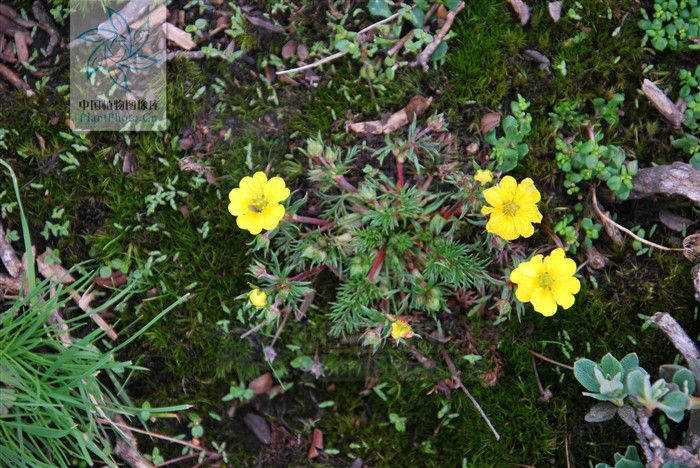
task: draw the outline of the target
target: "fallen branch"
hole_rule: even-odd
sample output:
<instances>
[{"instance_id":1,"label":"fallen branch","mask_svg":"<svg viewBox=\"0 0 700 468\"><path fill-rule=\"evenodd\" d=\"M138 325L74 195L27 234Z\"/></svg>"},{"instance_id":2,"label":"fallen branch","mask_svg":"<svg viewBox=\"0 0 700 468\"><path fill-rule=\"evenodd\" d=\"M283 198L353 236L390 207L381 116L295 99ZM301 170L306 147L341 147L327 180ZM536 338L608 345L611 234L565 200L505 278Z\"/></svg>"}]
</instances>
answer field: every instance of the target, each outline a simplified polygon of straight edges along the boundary
<instances>
[{"instance_id":1,"label":"fallen branch","mask_svg":"<svg viewBox=\"0 0 700 468\"><path fill-rule=\"evenodd\" d=\"M678 108L666 95L658 86L648 79L645 79L642 85L642 90L646 97L650 100L652 104L662 115L669 122L675 127L679 127L685 119L685 115Z\"/></svg>"},{"instance_id":2,"label":"fallen branch","mask_svg":"<svg viewBox=\"0 0 700 468\"><path fill-rule=\"evenodd\" d=\"M412 63L412 66L420 65L425 73L429 70L428 61L438 47L442 42L449 31L457 15L465 7L465 3L463 0L455 9L449 12L440 30L434 37L431 43L427 45L423 51L418 56L415 62Z\"/></svg>"},{"instance_id":3,"label":"fallen branch","mask_svg":"<svg viewBox=\"0 0 700 468\"><path fill-rule=\"evenodd\" d=\"M700 173L687 163L679 162L675 162L672 164L640 169L638 173L633 179L633 189L629 197L631 199L636 199L643 198L659 194L668 195L682 196L694 202L695 204L700 205Z\"/></svg>"},{"instance_id":4,"label":"fallen branch","mask_svg":"<svg viewBox=\"0 0 700 468\"><path fill-rule=\"evenodd\" d=\"M700 353L693 340L687 334L677 321L669 313L657 312L651 317L651 321L655 323L667 336L674 346L683 356L685 360L689 363L696 359L700 358Z\"/></svg>"}]
</instances>

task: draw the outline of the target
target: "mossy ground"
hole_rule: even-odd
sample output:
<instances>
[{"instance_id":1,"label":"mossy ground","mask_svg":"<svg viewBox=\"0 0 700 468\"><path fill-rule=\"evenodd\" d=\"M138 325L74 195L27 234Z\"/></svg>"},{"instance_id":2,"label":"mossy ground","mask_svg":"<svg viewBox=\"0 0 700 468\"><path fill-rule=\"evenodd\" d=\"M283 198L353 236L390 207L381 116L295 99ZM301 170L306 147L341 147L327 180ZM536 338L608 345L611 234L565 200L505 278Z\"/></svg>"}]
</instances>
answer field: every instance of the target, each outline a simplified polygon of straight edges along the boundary
<instances>
[{"instance_id":1,"label":"mossy ground","mask_svg":"<svg viewBox=\"0 0 700 468\"><path fill-rule=\"evenodd\" d=\"M444 67L426 74L413 70L403 71L374 102L364 80L355 79L357 69L342 60L332 66L318 89L262 86L241 63L175 61L169 68L170 138L190 131L202 138L195 143L221 178L221 186L188 187L189 176L180 172L177 160L186 154L154 134L131 134L129 146L119 134L91 134L89 152L80 156L80 168L71 172L39 170L67 145L58 132L69 132L65 122L66 100L47 89L30 101L5 91L0 106L0 127L18 130L6 140L11 151L0 151L19 171L25 204L37 244L58 249L66 266L94 257L97 266L116 258L142 262L155 250L169 258L154 267L158 295L147 300L138 317L128 311L118 318L124 323L148 319L187 290L194 297L159 323L127 354L152 370L130 383L132 396L155 405L190 402L201 416L213 411L223 416L222 423L205 416L205 440L226 441L236 467L255 463L258 447L240 423L226 419L227 404L220 402L231 381L248 381L270 368L261 359L260 342L240 339L237 318L224 309L235 309L235 297L246 290L247 236L226 212L226 193L247 171L246 154L252 154L254 167L264 167L269 160L293 183L302 166L286 156L294 146L319 132L328 139L342 134L342 121L349 111L357 117L376 118L376 106L386 111L398 109L414 94L436 95L434 110L443 112L460 142L474 138L483 109L501 109L519 93L532 102L533 134L529 137L530 153L516 174L533 177L547 194L546 221L553 224L553 210L576 202L562 195L554 163L554 137L546 115L561 98L587 99L625 92L623 123L608 137L636 155L642 166L674 160L663 123L637 93L644 68L652 59L659 72L675 71L678 65L673 55L653 56L640 48L637 1L582 0L581 20L550 21L545 2L534 2L531 24L521 28L506 1L472 0L459 17ZM537 360L540 381L554 393L550 401L541 404L529 348L570 364L578 357L598 358L608 351L618 356L634 350L649 369L673 359L675 353L657 330L641 331L642 317L661 310L671 312L695 335L695 311L687 264L677 256L656 253L649 257L636 257L630 249L611 249L602 241L602 248L611 253L610 266L585 285L573 308L550 319L531 313L498 327L461 317L456 320L469 331L474 349L486 358L475 365L459 360L465 349L458 343L446 346L462 371L462 378L502 436L498 443L462 392L452 392L451 411L460 415L442 428L437 414L448 398L431 390L446 372L421 370L403 348L387 347L374 356L355 346L339 346L330 340L319 309L309 322L289 324L283 338L311 356L317 353L328 369L320 382L299 377L294 389L270 402L256 402L271 418L300 432L304 445L267 460L268 466L306 463L305 446L312 422L323 430L327 447L341 451L339 456L324 458L330 464L344 464L352 453L374 466L565 466L567 448L574 467L609 460L634 439L621 424L589 425L582 418L590 404L569 372ZM188 214L164 205L148 216L144 199L159 183L180 175L178 187L190 193L176 201ZM63 207L71 224L71 236L44 241L38 234L55 207ZM637 204L627 203L614 207L622 218L632 223L654 224L654 213ZM228 93L191 99L196 90L218 77L228 84ZM548 72L523 58L524 49L537 49L552 60ZM139 165L134 174L124 175L115 154L132 155ZM442 358L427 341L416 341L416 348L444 369ZM390 412L407 418L405 434L397 431L389 422ZM372 377L386 395L360 393ZM497 383L485 387L483 374L498 367ZM36 133L46 139L47 151L38 151ZM230 105L223 113L212 112L219 101ZM568 64L565 77L554 66L563 60ZM224 142L218 131L232 128L231 138ZM159 231L125 229L158 224ZM319 409L319 401L334 400L333 408ZM17 230L18 219L11 214L6 224ZM216 322L231 320L228 333ZM18 157L12 149L22 149L30 158ZM200 230L206 221L210 229L206 239ZM207 127L209 138L196 130ZM56 82L66 83L67 71Z\"/></svg>"}]
</instances>

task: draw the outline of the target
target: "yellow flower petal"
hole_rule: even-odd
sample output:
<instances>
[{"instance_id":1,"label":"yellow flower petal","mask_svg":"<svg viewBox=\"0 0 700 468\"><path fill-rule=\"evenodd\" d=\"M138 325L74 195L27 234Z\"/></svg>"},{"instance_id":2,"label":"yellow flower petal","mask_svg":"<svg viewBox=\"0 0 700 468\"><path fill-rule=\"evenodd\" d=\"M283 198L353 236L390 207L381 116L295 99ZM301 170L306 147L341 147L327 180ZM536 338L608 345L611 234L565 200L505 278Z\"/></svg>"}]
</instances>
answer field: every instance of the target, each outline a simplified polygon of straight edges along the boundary
<instances>
[{"instance_id":1,"label":"yellow flower petal","mask_svg":"<svg viewBox=\"0 0 700 468\"><path fill-rule=\"evenodd\" d=\"M279 203L289 197L290 191L285 185L284 179L276 176L269 180L264 172L260 171L250 176L243 177L239 183L239 187L230 191L229 196L230 201L228 209L231 214L237 217L237 224L239 228L247 230L254 235L259 234L263 229L268 230L275 229L285 216L285 207Z\"/></svg>"},{"instance_id":2,"label":"yellow flower petal","mask_svg":"<svg viewBox=\"0 0 700 468\"><path fill-rule=\"evenodd\" d=\"M530 221L523 217L515 216L514 221L515 227L519 235L523 237L527 238L531 237L534 233L534 228Z\"/></svg>"},{"instance_id":3,"label":"yellow flower petal","mask_svg":"<svg viewBox=\"0 0 700 468\"><path fill-rule=\"evenodd\" d=\"M516 298L522 302L529 302L534 291L538 286L538 280L537 278L525 275L519 268L514 269L511 273L509 280L517 285L516 292Z\"/></svg>"},{"instance_id":4,"label":"yellow flower petal","mask_svg":"<svg viewBox=\"0 0 700 468\"><path fill-rule=\"evenodd\" d=\"M513 200L514 196L515 196L518 185L517 181L511 176L506 176L501 179L498 186L503 194L502 197L505 201Z\"/></svg>"},{"instance_id":5,"label":"yellow flower petal","mask_svg":"<svg viewBox=\"0 0 700 468\"><path fill-rule=\"evenodd\" d=\"M567 277L555 279L552 289L556 291L564 291L570 294L577 294L580 290L580 281L576 278L572 276Z\"/></svg>"},{"instance_id":6,"label":"yellow flower petal","mask_svg":"<svg viewBox=\"0 0 700 468\"><path fill-rule=\"evenodd\" d=\"M493 177L491 171L487 169L488 170L478 169L474 175L474 179L479 182L482 186L492 181Z\"/></svg>"},{"instance_id":7,"label":"yellow flower petal","mask_svg":"<svg viewBox=\"0 0 700 468\"><path fill-rule=\"evenodd\" d=\"M264 307L267 303L267 294L259 289L255 288L249 294L249 300L252 305L259 308Z\"/></svg>"},{"instance_id":8,"label":"yellow flower petal","mask_svg":"<svg viewBox=\"0 0 700 468\"><path fill-rule=\"evenodd\" d=\"M240 229L248 230L251 234L256 235L260 233L263 229L264 219L262 213L251 211L249 211L244 214L237 217L237 224Z\"/></svg>"},{"instance_id":9,"label":"yellow flower petal","mask_svg":"<svg viewBox=\"0 0 700 468\"><path fill-rule=\"evenodd\" d=\"M538 277L544 272L543 259L543 255L539 254L534 256L531 260L526 262L522 262L517 268L524 274L531 277Z\"/></svg>"},{"instance_id":10,"label":"yellow flower petal","mask_svg":"<svg viewBox=\"0 0 700 468\"><path fill-rule=\"evenodd\" d=\"M519 236L516 228L514 222L513 223L511 217L495 213L492 213L486 226L486 230L499 236L505 240L513 240L518 238Z\"/></svg>"},{"instance_id":11,"label":"yellow flower petal","mask_svg":"<svg viewBox=\"0 0 700 468\"><path fill-rule=\"evenodd\" d=\"M409 324L405 321L400 319L391 323L391 337L396 340L406 338L410 338L414 335L412 329Z\"/></svg>"},{"instance_id":12,"label":"yellow flower petal","mask_svg":"<svg viewBox=\"0 0 700 468\"><path fill-rule=\"evenodd\" d=\"M564 309L570 308L575 302L574 294L578 293L580 289L580 281L573 276L576 270L576 264L572 259L566 258L564 249L556 249L546 257L539 255L534 256L530 261L522 262L512 271L509 280L517 286L515 293L517 299L522 302L531 302L535 311L547 316L555 315L559 305Z\"/></svg>"},{"instance_id":13,"label":"yellow flower petal","mask_svg":"<svg viewBox=\"0 0 700 468\"><path fill-rule=\"evenodd\" d=\"M253 177L245 176L240 180L239 185L241 190L244 195L250 197L255 194L256 183L254 181Z\"/></svg>"},{"instance_id":14,"label":"yellow flower petal","mask_svg":"<svg viewBox=\"0 0 700 468\"><path fill-rule=\"evenodd\" d=\"M484 197L487 203L495 207L503 204L504 202L503 197L502 199L501 193L500 186L493 186L483 191Z\"/></svg>"},{"instance_id":15,"label":"yellow flower petal","mask_svg":"<svg viewBox=\"0 0 700 468\"><path fill-rule=\"evenodd\" d=\"M514 201L521 206L530 204L534 204L539 202L541 198L539 191L535 188L534 183L531 178L526 178L519 184L515 192Z\"/></svg>"},{"instance_id":16,"label":"yellow flower petal","mask_svg":"<svg viewBox=\"0 0 700 468\"><path fill-rule=\"evenodd\" d=\"M245 213L249 209L250 203L250 198L244 195L240 188L234 188L229 194L230 203L228 207L229 212L234 216L239 216Z\"/></svg>"},{"instance_id":17,"label":"yellow flower petal","mask_svg":"<svg viewBox=\"0 0 700 468\"><path fill-rule=\"evenodd\" d=\"M279 204L268 204L263 210L261 214L263 219L263 228L266 230L270 230L275 229L283 218L285 214L285 209L283 205Z\"/></svg>"},{"instance_id":18,"label":"yellow flower petal","mask_svg":"<svg viewBox=\"0 0 700 468\"><path fill-rule=\"evenodd\" d=\"M545 316L551 316L555 314L557 309L557 303L552 292L547 289L539 287L532 293L531 302L535 311L540 313Z\"/></svg>"},{"instance_id":19,"label":"yellow flower petal","mask_svg":"<svg viewBox=\"0 0 700 468\"><path fill-rule=\"evenodd\" d=\"M285 183L283 179L279 177L272 177L267 183L264 188L264 194L267 202L273 204L278 203L288 198L290 194L290 190L286 188Z\"/></svg>"},{"instance_id":20,"label":"yellow flower petal","mask_svg":"<svg viewBox=\"0 0 700 468\"><path fill-rule=\"evenodd\" d=\"M574 296L563 290L559 289L554 289L553 291L554 297L558 305L562 306L563 309L568 309L574 304L575 300Z\"/></svg>"},{"instance_id":21,"label":"yellow flower petal","mask_svg":"<svg viewBox=\"0 0 700 468\"><path fill-rule=\"evenodd\" d=\"M573 276L575 274L577 266L573 259L564 258L565 252L559 248L554 250L547 260L545 266L547 270L554 279L569 277Z\"/></svg>"},{"instance_id":22,"label":"yellow flower petal","mask_svg":"<svg viewBox=\"0 0 700 468\"><path fill-rule=\"evenodd\" d=\"M261 192L265 189L264 188L268 181L267 177L265 173L261 171L257 171L253 176L253 180L255 184L257 189Z\"/></svg>"}]
</instances>

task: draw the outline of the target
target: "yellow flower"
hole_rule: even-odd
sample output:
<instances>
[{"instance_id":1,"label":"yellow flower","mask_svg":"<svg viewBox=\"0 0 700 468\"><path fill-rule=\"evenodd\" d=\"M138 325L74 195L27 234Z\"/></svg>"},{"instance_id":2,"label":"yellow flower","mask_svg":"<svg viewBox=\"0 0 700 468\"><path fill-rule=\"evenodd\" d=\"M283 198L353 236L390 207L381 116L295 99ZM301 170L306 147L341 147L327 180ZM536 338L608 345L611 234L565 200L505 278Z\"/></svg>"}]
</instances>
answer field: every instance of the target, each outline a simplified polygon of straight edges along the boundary
<instances>
[{"instance_id":1,"label":"yellow flower","mask_svg":"<svg viewBox=\"0 0 700 468\"><path fill-rule=\"evenodd\" d=\"M412 329L406 320L398 319L391 323L391 337L396 340L407 338L411 338L414 334Z\"/></svg>"},{"instance_id":2,"label":"yellow flower","mask_svg":"<svg viewBox=\"0 0 700 468\"><path fill-rule=\"evenodd\" d=\"M491 171L487 169L486 170L480 169L479 168L474 176L474 179L482 185L482 186L492 181L493 177Z\"/></svg>"},{"instance_id":3,"label":"yellow flower","mask_svg":"<svg viewBox=\"0 0 700 468\"><path fill-rule=\"evenodd\" d=\"M485 199L491 206L483 206L481 212L485 215L490 215L486 230L499 236L505 240L511 241L521 236L528 238L533 235L534 231L532 224L541 222L542 216L536 205L540 200L540 193L535 187L533 182L529 177L518 183L512 176L505 176L498 185L489 188L483 191Z\"/></svg>"},{"instance_id":4,"label":"yellow flower","mask_svg":"<svg viewBox=\"0 0 700 468\"><path fill-rule=\"evenodd\" d=\"M236 217L236 221L239 228L247 230L254 235L259 234L263 229L270 230L276 228L285 215L285 207L279 203L290 196L290 190L286 187L283 179L279 177L274 177L268 180L264 172L257 172L252 177L246 176L240 182L238 188L234 188L229 194L230 203L227 208L231 214Z\"/></svg>"},{"instance_id":5,"label":"yellow flower","mask_svg":"<svg viewBox=\"0 0 700 468\"><path fill-rule=\"evenodd\" d=\"M252 305L259 308L264 307L267 303L267 294L259 289L256 288L251 291L249 295L249 300Z\"/></svg>"},{"instance_id":6,"label":"yellow flower","mask_svg":"<svg viewBox=\"0 0 700 468\"><path fill-rule=\"evenodd\" d=\"M548 256L543 259L543 255L536 255L529 261L523 262L510 273L510 281L517 285L516 298L522 302L531 302L535 310L545 316L550 316L556 313L559 304L564 309L570 308L575 302L574 294L578 293L580 289L580 281L574 276L577 266L574 260L565 257L564 249L557 248Z\"/></svg>"}]
</instances>

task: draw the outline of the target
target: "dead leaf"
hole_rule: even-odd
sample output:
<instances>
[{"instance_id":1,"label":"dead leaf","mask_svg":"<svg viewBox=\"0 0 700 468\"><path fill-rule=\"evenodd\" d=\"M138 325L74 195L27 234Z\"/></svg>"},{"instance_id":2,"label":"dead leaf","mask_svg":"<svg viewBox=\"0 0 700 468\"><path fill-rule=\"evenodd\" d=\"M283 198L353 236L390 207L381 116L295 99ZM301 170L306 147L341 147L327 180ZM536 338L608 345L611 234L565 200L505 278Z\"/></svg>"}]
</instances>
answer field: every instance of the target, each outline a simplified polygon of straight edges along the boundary
<instances>
[{"instance_id":1,"label":"dead leaf","mask_svg":"<svg viewBox=\"0 0 700 468\"><path fill-rule=\"evenodd\" d=\"M549 13L554 22L558 22L560 20L561 16L562 4L564 3L561 1L556 1L554 2L548 2L548 7Z\"/></svg>"},{"instance_id":2,"label":"dead leaf","mask_svg":"<svg viewBox=\"0 0 700 468\"><path fill-rule=\"evenodd\" d=\"M133 155L129 152L124 155L123 159L122 170L124 174L129 175L135 172L137 168L137 164L135 159Z\"/></svg>"},{"instance_id":3,"label":"dead leaf","mask_svg":"<svg viewBox=\"0 0 700 468\"><path fill-rule=\"evenodd\" d=\"M16 278L19 276L22 270L22 265L13 248L10 243L6 239L2 225L0 225L0 259L7 270L11 277Z\"/></svg>"},{"instance_id":4,"label":"dead leaf","mask_svg":"<svg viewBox=\"0 0 700 468\"><path fill-rule=\"evenodd\" d=\"M94 279L94 283L99 286L107 288L116 288L124 285L128 282L128 277L121 271L117 271L112 272L110 276L106 278L98 277Z\"/></svg>"},{"instance_id":5,"label":"dead leaf","mask_svg":"<svg viewBox=\"0 0 700 468\"><path fill-rule=\"evenodd\" d=\"M164 27L166 39L182 49L187 50L193 49L196 45L192 38L191 34L185 31L170 23L165 23Z\"/></svg>"},{"instance_id":6,"label":"dead leaf","mask_svg":"<svg viewBox=\"0 0 700 468\"><path fill-rule=\"evenodd\" d=\"M213 173L213 169L201 163L197 162L191 157L188 156L180 159L179 164L180 170L187 172L195 172L199 174L203 174L209 184L218 187L220 185Z\"/></svg>"},{"instance_id":7,"label":"dead leaf","mask_svg":"<svg viewBox=\"0 0 700 468\"><path fill-rule=\"evenodd\" d=\"M528 6L521 0L507 0L511 5L515 11L519 18L521 25L526 25L530 18L530 11Z\"/></svg>"},{"instance_id":8,"label":"dead leaf","mask_svg":"<svg viewBox=\"0 0 700 468\"><path fill-rule=\"evenodd\" d=\"M296 41L292 39L292 40L288 41L283 47L281 51L281 55L285 60L289 60L294 54L297 49L297 43Z\"/></svg>"},{"instance_id":9,"label":"dead leaf","mask_svg":"<svg viewBox=\"0 0 700 468\"><path fill-rule=\"evenodd\" d=\"M685 116L678 108L658 86L648 79L645 79L642 86L642 91L652 104L662 115L665 119L675 127L679 127L685 119Z\"/></svg>"},{"instance_id":10,"label":"dead leaf","mask_svg":"<svg viewBox=\"0 0 700 468\"><path fill-rule=\"evenodd\" d=\"M600 270L604 268L607 262L607 258L599 251L594 247L590 247L586 248L585 252L587 257L588 265L591 268L595 270Z\"/></svg>"},{"instance_id":11,"label":"dead leaf","mask_svg":"<svg viewBox=\"0 0 700 468\"><path fill-rule=\"evenodd\" d=\"M267 372L252 380L247 387L256 394L262 394L269 393L272 387L273 379L271 373Z\"/></svg>"},{"instance_id":12,"label":"dead leaf","mask_svg":"<svg viewBox=\"0 0 700 468\"><path fill-rule=\"evenodd\" d=\"M592 200L592 207L594 212L601 223L608 236L610 237L614 244L619 246L624 243L624 239L619 229L611 222L611 218L608 212L605 211L598 203L595 188L591 188Z\"/></svg>"},{"instance_id":13,"label":"dead leaf","mask_svg":"<svg viewBox=\"0 0 700 468\"><path fill-rule=\"evenodd\" d=\"M311 443L308 453L308 458L313 459L317 458L324 449L323 434L321 430L315 427L312 434Z\"/></svg>"},{"instance_id":14,"label":"dead leaf","mask_svg":"<svg viewBox=\"0 0 700 468\"><path fill-rule=\"evenodd\" d=\"M534 61L538 63L540 69L545 70L550 67L550 61L548 57L536 50L528 49L523 52L523 55L528 59Z\"/></svg>"},{"instance_id":15,"label":"dead leaf","mask_svg":"<svg viewBox=\"0 0 700 468\"><path fill-rule=\"evenodd\" d=\"M497 127L500 123L502 116L500 112L488 112L481 117L480 124L480 130L482 134L485 134Z\"/></svg>"},{"instance_id":16,"label":"dead leaf","mask_svg":"<svg viewBox=\"0 0 700 468\"><path fill-rule=\"evenodd\" d=\"M681 232L691 225L695 224L695 221L689 219L672 213L666 210L662 210L659 214L659 220L668 228L672 230L677 232Z\"/></svg>"},{"instance_id":17,"label":"dead leaf","mask_svg":"<svg viewBox=\"0 0 700 468\"><path fill-rule=\"evenodd\" d=\"M244 17L253 25L259 28L275 33L279 33L284 34L286 30L270 21L269 20L257 17L244 13Z\"/></svg>"},{"instance_id":18,"label":"dead leaf","mask_svg":"<svg viewBox=\"0 0 700 468\"><path fill-rule=\"evenodd\" d=\"M303 44L298 44L296 52L298 57L300 61L307 61L309 57L309 55L307 47Z\"/></svg>"},{"instance_id":19,"label":"dead leaf","mask_svg":"<svg viewBox=\"0 0 700 468\"><path fill-rule=\"evenodd\" d=\"M429 107L432 102L432 98L425 98L422 96L418 95L413 97L405 107L391 115L386 121L372 121L353 123L348 125L349 130L355 133L362 134L371 134L375 135L388 134L413 122L414 118L420 115Z\"/></svg>"},{"instance_id":20,"label":"dead leaf","mask_svg":"<svg viewBox=\"0 0 700 468\"><path fill-rule=\"evenodd\" d=\"M271 442L271 433L270 428L266 420L262 417L254 413L248 413L243 418L245 424L262 444L269 445Z\"/></svg>"},{"instance_id":21,"label":"dead leaf","mask_svg":"<svg viewBox=\"0 0 700 468\"><path fill-rule=\"evenodd\" d=\"M28 62L29 58L28 42L27 39L28 37L26 33L22 31L16 31L14 34L14 38L17 55L18 59L22 62Z\"/></svg>"},{"instance_id":22,"label":"dead leaf","mask_svg":"<svg viewBox=\"0 0 700 468\"><path fill-rule=\"evenodd\" d=\"M46 149L46 145L45 140L42 136L42 135L37 132L35 132L35 135L37 139L42 156L43 155Z\"/></svg>"},{"instance_id":23,"label":"dead leaf","mask_svg":"<svg viewBox=\"0 0 700 468\"><path fill-rule=\"evenodd\" d=\"M104 331L110 339L115 340L119 337L112 327L97 313L91 313L93 309L90 304L94 298L94 294L91 292L92 286L81 295L76 290L70 290L69 293L72 298L85 313L89 314L91 319ZM63 266L57 263L46 264L46 258L50 253L49 249L41 255L36 257L36 261L39 273L45 278L65 285L73 283L75 279Z\"/></svg>"},{"instance_id":24,"label":"dead leaf","mask_svg":"<svg viewBox=\"0 0 700 468\"><path fill-rule=\"evenodd\" d=\"M695 297L695 298L699 303L700 301L700 264L698 264L691 270L691 274L696 292Z\"/></svg>"}]
</instances>

